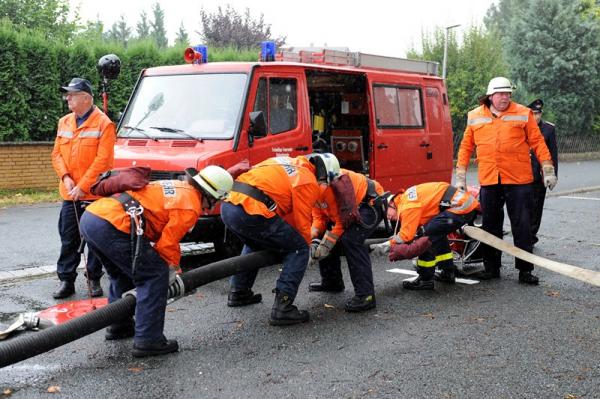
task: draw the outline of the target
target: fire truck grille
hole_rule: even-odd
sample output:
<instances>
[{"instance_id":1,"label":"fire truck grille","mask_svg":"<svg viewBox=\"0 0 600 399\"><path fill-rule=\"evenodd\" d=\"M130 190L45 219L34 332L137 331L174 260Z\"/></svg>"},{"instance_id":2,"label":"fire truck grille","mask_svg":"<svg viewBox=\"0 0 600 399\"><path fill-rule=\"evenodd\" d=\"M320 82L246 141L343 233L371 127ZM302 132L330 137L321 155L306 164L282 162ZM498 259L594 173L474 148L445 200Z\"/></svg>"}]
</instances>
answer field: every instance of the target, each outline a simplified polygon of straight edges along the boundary
<instances>
[{"instance_id":1,"label":"fire truck grille","mask_svg":"<svg viewBox=\"0 0 600 399\"><path fill-rule=\"evenodd\" d=\"M174 171L152 171L151 174L150 179L151 181L162 180L181 180L185 173L184 172Z\"/></svg>"}]
</instances>

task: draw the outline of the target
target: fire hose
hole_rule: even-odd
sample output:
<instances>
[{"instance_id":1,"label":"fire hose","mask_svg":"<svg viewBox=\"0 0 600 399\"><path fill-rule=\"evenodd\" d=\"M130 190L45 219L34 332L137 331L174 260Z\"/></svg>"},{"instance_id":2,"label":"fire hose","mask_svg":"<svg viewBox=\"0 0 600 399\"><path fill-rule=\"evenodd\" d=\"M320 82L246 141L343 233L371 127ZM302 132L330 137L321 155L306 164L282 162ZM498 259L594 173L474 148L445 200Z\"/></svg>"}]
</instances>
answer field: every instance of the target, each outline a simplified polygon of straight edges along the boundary
<instances>
[{"instance_id":1,"label":"fire hose","mask_svg":"<svg viewBox=\"0 0 600 399\"><path fill-rule=\"evenodd\" d=\"M69 343L132 316L135 310L136 300L135 295L126 295L121 299L62 324L53 326L42 330L34 334L25 335L0 344L0 367L4 367L27 359ZM281 261L279 253L272 251L259 251L247 255L230 258L212 263L190 271L179 276L181 286L185 294L193 292L196 288L209 283L241 272L250 271L276 264ZM182 296L181 290L170 290L169 294L178 297Z\"/></svg>"},{"instance_id":2,"label":"fire hose","mask_svg":"<svg viewBox=\"0 0 600 399\"><path fill-rule=\"evenodd\" d=\"M472 226L463 226L463 230L465 234L472 238L508 254L541 267L555 272L596 286L600 286L600 272L594 271L563 263L550 260L533 254L516 247L501 239L479 228Z\"/></svg>"}]
</instances>

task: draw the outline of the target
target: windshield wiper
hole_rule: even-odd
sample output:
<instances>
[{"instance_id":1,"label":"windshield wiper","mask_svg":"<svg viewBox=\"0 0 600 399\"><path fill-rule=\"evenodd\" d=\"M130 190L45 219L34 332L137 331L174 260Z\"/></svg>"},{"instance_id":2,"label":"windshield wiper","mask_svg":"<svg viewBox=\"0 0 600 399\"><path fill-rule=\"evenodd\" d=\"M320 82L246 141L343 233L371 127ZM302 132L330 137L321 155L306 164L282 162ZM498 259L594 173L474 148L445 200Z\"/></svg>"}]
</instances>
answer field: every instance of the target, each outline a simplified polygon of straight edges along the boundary
<instances>
[{"instance_id":1,"label":"windshield wiper","mask_svg":"<svg viewBox=\"0 0 600 399\"><path fill-rule=\"evenodd\" d=\"M121 126L121 128L132 130L140 133L144 136L150 139L156 141L160 141L155 137L154 137L149 134L144 131L146 130L137 127L126 125L125 126Z\"/></svg>"},{"instance_id":2,"label":"windshield wiper","mask_svg":"<svg viewBox=\"0 0 600 399\"><path fill-rule=\"evenodd\" d=\"M203 139L200 137L195 136L184 131L180 129L167 127L157 127L151 126L150 128L165 132L172 133L176 133L182 135L200 142L201 143L203 143Z\"/></svg>"}]
</instances>

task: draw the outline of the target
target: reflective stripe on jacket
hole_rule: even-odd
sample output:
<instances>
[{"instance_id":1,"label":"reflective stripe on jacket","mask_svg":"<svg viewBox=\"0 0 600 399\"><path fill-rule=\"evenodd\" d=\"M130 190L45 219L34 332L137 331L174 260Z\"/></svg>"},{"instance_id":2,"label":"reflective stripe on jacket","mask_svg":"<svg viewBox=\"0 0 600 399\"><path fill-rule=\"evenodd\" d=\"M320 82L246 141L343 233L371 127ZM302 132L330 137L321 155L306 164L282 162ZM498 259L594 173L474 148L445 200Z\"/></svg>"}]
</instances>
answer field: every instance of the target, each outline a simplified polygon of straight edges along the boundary
<instances>
[{"instance_id":1,"label":"reflective stripe on jacket","mask_svg":"<svg viewBox=\"0 0 600 399\"><path fill-rule=\"evenodd\" d=\"M241 205L248 214L255 215L261 215L268 218L278 215L282 217L296 229L304 237L306 241L310 242L311 213L320 193L319 186L316 179L314 166L304 157L300 156L295 158L285 157L270 158L256 165L247 172L239 176L237 181L243 182L255 187L271 198L277 205L276 211L271 211L261 202L242 193L231 191L226 201L236 205Z\"/></svg>"},{"instance_id":2,"label":"reflective stripe on jacket","mask_svg":"<svg viewBox=\"0 0 600 399\"><path fill-rule=\"evenodd\" d=\"M401 226L400 233L400 237L404 242L408 242L414 239L418 227L427 223L434 217L440 213L440 203L446 191L450 185L445 182L433 182L429 183L425 183L410 187L403 194L395 196L394 201ZM445 210L457 214L466 214L471 212L479 206L479 202L469 193L458 189L451 199L451 207Z\"/></svg>"},{"instance_id":3,"label":"reflective stripe on jacket","mask_svg":"<svg viewBox=\"0 0 600 399\"><path fill-rule=\"evenodd\" d=\"M63 199L70 200L67 190L62 181L63 177L68 174L74 181L77 186L84 191L85 195L82 199L87 200L100 198L90 194L90 188L100 174L112 168L114 156L114 148L116 137L114 123L100 110L94 105L94 109L88 118L79 128L76 124L76 115L72 113L61 118L58 124L57 135L52 153L52 163L55 170L60 179L59 191Z\"/></svg>"},{"instance_id":4,"label":"reflective stripe on jacket","mask_svg":"<svg viewBox=\"0 0 600 399\"><path fill-rule=\"evenodd\" d=\"M143 217L145 222L144 235L147 239L155 243L154 248L169 265L180 265L180 249L179 242L190 229L194 227L200 215L202 197L200 192L188 183L176 180L153 181L140 190L127 192L144 207ZM119 201L109 196L98 200L89 205L85 210L108 221L119 230L125 233L130 234L130 218Z\"/></svg>"},{"instance_id":5,"label":"reflective stripe on jacket","mask_svg":"<svg viewBox=\"0 0 600 399\"><path fill-rule=\"evenodd\" d=\"M458 154L457 166L467 168L470 158L476 146L479 182L482 185L493 185L499 183L499 177L502 184L524 184L531 183L533 179L529 152L531 148L541 162L551 160L549 152L533 115L530 109L512 101L509 108L495 118L487 106L483 105L469 112L467 124Z\"/></svg>"},{"instance_id":6,"label":"reflective stripe on jacket","mask_svg":"<svg viewBox=\"0 0 600 399\"><path fill-rule=\"evenodd\" d=\"M330 232L339 237L344 233L344 229L335 195L331 185L328 185L322 192L312 214L313 219L312 224L312 235L320 238L325 231L328 222L335 223ZM365 196L368 188L367 179L364 175L345 169L341 169L341 173L349 175L355 194L355 199L357 206L361 203ZM381 185L375 181L376 192L381 195L384 191Z\"/></svg>"}]
</instances>

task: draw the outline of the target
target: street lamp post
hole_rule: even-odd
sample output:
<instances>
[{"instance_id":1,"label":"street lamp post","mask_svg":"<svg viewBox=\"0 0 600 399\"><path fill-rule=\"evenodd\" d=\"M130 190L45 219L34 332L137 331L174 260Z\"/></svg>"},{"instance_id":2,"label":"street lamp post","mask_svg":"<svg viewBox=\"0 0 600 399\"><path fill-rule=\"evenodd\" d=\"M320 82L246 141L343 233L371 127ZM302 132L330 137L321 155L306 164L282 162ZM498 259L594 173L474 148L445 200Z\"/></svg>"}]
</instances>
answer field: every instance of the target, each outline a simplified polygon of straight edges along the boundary
<instances>
[{"instance_id":1,"label":"street lamp post","mask_svg":"<svg viewBox=\"0 0 600 399\"><path fill-rule=\"evenodd\" d=\"M461 26L460 24L456 24L456 25L449 26L445 28L445 34L444 51L443 58L442 73L442 77L445 81L446 75L447 56L448 38L450 29L452 29Z\"/></svg>"}]
</instances>

